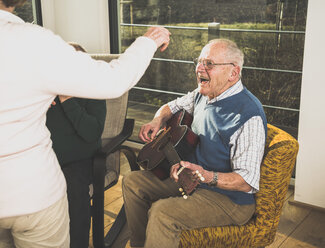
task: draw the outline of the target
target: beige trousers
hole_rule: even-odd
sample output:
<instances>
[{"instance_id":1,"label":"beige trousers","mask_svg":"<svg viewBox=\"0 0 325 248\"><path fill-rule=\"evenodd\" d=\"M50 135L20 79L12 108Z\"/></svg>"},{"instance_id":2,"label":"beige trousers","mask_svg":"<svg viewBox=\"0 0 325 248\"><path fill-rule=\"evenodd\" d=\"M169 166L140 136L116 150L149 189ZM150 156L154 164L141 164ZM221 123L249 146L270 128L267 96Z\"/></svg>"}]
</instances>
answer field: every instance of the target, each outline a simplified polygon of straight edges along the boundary
<instances>
[{"instance_id":1,"label":"beige trousers","mask_svg":"<svg viewBox=\"0 0 325 248\"><path fill-rule=\"evenodd\" d=\"M124 177L122 187L127 221L130 232L130 243L132 247L163 248L178 248L181 231L190 229L213 226L236 225L240 225L246 223L251 217L255 210L255 204L247 205L239 205L234 203L226 196L210 190L199 188L190 196L186 199L181 198L178 190L179 186L174 181L169 178L163 181L160 180L149 171L134 171Z\"/></svg>"},{"instance_id":2,"label":"beige trousers","mask_svg":"<svg viewBox=\"0 0 325 248\"><path fill-rule=\"evenodd\" d=\"M65 195L64 197L49 207L41 211L31 214L0 219L0 248L51 248L69 248L70 239L69 236L69 226L68 203L67 198Z\"/></svg>"}]
</instances>

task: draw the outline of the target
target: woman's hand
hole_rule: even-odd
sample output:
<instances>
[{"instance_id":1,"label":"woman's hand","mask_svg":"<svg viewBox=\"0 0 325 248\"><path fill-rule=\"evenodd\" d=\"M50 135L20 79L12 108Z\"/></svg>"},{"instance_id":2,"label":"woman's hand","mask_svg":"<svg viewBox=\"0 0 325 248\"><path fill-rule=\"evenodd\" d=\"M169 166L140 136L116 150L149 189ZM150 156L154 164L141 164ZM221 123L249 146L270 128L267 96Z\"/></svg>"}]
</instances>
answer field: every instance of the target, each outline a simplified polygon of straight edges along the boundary
<instances>
[{"instance_id":1,"label":"woman's hand","mask_svg":"<svg viewBox=\"0 0 325 248\"><path fill-rule=\"evenodd\" d=\"M166 28L162 27L150 27L144 35L144 36L149 38L153 40L156 44L158 49L160 46L160 51L162 52L168 47L170 39L170 33Z\"/></svg>"}]
</instances>

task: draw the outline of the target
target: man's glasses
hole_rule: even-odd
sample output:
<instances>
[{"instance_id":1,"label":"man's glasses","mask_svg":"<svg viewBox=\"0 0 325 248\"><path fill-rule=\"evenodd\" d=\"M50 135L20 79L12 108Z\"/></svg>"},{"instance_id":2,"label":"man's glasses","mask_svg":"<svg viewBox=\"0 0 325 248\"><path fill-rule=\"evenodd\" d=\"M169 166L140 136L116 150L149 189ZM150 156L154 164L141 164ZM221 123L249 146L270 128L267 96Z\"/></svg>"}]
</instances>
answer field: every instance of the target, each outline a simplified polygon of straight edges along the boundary
<instances>
[{"instance_id":1,"label":"man's glasses","mask_svg":"<svg viewBox=\"0 0 325 248\"><path fill-rule=\"evenodd\" d=\"M233 63L214 63L210 60L204 59L199 59L197 58L193 60L195 67L199 65L200 64L202 64L206 70L210 70L213 69L214 66L223 65L230 65L235 66L235 64Z\"/></svg>"}]
</instances>

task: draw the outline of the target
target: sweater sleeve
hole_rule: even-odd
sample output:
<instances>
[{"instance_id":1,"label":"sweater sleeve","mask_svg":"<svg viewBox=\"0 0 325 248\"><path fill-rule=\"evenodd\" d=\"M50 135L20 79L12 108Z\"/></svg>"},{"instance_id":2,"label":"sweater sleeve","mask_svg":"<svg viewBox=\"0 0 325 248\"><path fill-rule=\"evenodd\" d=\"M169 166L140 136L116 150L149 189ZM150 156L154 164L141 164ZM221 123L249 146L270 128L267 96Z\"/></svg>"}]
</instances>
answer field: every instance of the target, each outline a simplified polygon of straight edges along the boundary
<instances>
[{"instance_id":1,"label":"sweater sleeve","mask_svg":"<svg viewBox=\"0 0 325 248\"><path fill-rule=\"evenodd\" d=\"M86 142L91 143L97 141L101 137L104 127L105 120L106 114L106 102L103 100L83 100L88 102L83 106L79 104L78 99L74 98L71 98L61 103L61 105L65 114L67 118L71 123L75 130L78 136L82 138Z\"/></svg>"},{"instance_id":2,"label":"sweater sleeve","mask_svg":"<svg viewBox=\"0 0 325 248\"><path fill-rule=\"evenodd\" d=\"M33 51L33 54L22 56L20 64L33 63L29 67L30 71L25 75L25 79L30 82L30 88L51 95L64 95L84 98L101 99L117 98L122 95L134 86L143 75L149 65L157 47L154 41L146 37L138 37L131 45L118 59L114 60L109 63L92 59L90 55L85 53L75 51L73 47L68 44L58 36L47 30L40 29L38 30L33 29L34 35L38 37L31 40L24 45L28 51ZM33 60L28 60L25 57L29 58L33 56Z\"/></svg>"}]
</instances>

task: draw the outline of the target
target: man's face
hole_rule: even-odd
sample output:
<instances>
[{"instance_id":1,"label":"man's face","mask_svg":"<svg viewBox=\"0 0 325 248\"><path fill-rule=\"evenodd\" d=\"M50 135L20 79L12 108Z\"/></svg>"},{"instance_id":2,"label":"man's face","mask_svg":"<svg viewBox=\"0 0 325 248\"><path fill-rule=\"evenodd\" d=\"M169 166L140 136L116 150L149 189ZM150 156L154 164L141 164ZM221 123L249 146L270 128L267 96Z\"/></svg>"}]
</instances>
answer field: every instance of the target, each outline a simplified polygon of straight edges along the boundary
<instances>
[{"instance_id":1,"label":"man's face","mask_svg":"<svg viewBox=\"0 0 325 248\"><path fill-rule=\"evenodd\" d=\"M218 96L234 84L233 70L235 67L232 61L227 61L225 53L226 49L224 44L207 44L202 50L199 58L199 62L196 68L196 72L199 90L201 94L209 97L210 100ZM223 65L214 65L216 64L225 64Z\"/></svg>"}]
</instances>

